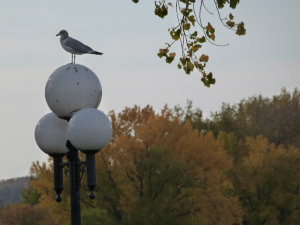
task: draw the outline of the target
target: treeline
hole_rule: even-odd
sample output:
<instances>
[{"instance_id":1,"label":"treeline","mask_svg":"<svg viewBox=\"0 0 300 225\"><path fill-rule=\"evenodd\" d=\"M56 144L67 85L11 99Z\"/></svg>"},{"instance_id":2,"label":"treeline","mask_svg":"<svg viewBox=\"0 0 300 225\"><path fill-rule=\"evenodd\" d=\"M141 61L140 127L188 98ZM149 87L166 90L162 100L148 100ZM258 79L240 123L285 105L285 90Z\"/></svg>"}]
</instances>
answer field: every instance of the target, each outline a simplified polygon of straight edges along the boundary
<instances>
[{"instance_id":1,"label":"treeline","mask_svg":"<svg viewBox=\"0 0 300 225\"><path fill-rule=\"evenodd\" d=\"M20 191L25 188L28 188L28 182L30 178L28 177L21 177L19 178L14 178L0 181L0 207L2 207L8 204L18 203L22 202L22 199Z\"/></svg>"},{"instance_id":2,"label":"treeline","mask_svg":"<svg viewBox=\"0 0 300 225\"><path fill-rule=\"evenodd\" d=\"M104 224L109 225L214 225L277 225L297 225L300 220L300 201L299 197L300 177L300 159L299 144L300 126L299 122L300 108L300 93L297 88L291 93L283 89L280 94L271 98L260 96L256 96L246 99L235 105L224 104L218 112L213 113L209 119L203 118L201 109L194 109L190 100L185 107L177 106L172 110L166 106L158 114L151 106L126 108L121 113L109 112L114 132L112 140L104 150L97 154L97 176L98 184L95 200L88 200L88 190L82 186L82 215L83 224L90 225ZM22 192L24 203L3 208L0 212L0 224L37 224L42 225L69 224L69 197L68 182L65 178L65 189L62 194L63 200L60 204L54 201L55 195L53 188L53 167L34 162L30 171L35 178L29 182L30 187Z\"/></svg>"}]
</instances>

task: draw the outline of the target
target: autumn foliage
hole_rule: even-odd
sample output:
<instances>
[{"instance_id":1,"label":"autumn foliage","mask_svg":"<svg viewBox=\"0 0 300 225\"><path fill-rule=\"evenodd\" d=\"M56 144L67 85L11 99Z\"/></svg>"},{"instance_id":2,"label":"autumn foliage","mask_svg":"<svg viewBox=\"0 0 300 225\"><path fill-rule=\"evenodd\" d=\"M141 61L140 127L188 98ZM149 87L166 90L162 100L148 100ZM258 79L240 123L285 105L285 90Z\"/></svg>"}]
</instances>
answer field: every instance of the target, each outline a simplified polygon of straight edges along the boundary
<instances>
[{"instance_id":1,"label":"autumn foliage","mask_svg":"<svg viewBox=\"0 0 300 225\"><path fill-rule=\"evenodd\" d=\"M171 28L167 29L170 35L171 41L167 43L165 48L160 48L158 54L157 52L158 57L165 59L166 63L172 63L177 55L181 56L178 61L177 67L189 75L195 70L199 71L202 75L201 80L205 86L209 87L216 82L212 72L206 72L205 68L209 58L207 55L199 53L199 51L206 42L218 46L225 46L229 44L220 45L215 42L217 30L210 22L204 23L204 18L217 19L219 20L219 24L223 25L227 29L235 31L235 34L240 36L246 34L246 30L244 26L244 22L235 22L232 12L228 16L228 7L232 10L236 9L240 2L240 0L217 0L213 1L197 0L185 0L167 1L163 0L161 1L154 1L155 8L154 10L154 14L162 19L170 14L168 12L176 14L177 19ZM179 52L170 52L174 43L180 44L181 48ZM131 0L135 3L139 3L139 0ZM227 15L225 15L220 11L224 10ZM204 13L207 12L211 17Z\"/></svg>"},{"instance_id":2,"label":"autumn foliage","mask_svg":"<svg viewBox=\"0 0 300 225\"><path fill-rule=\"evenodd\" d=\"M298 119L300 107L300 95L297 88L292 94L283 89L281 94L270 99L262 96L249 98L234 106L224 105L220 111L212 114L211 120L203 119L201 110L193 108L190 100L185 108L177 106L173 109L165 107L158 113L153 110L151 106L126 108L120 114L113 111L109 113L113 128L113 138L107 147L96 155L97 161L97 178L96 199L92 200L88 199L88 190L84 186L86 180L82 179L82 216L83 224L132 225L162 225L193 224L244 225L296 225L300 219L300 199L299 195L300 179L300 156L297 139ZM21 192L27 203L19 205L12 205L0 210L1 224L69 224L69 197L68 182L65 178L65 189L62 194L63 200L60 204L55 201L55 193L53 189L53 167L37 162L31 166L31 171L35 178L30 181L30 190ZM28 220L37 222L25 223L21 218L25 216ZM282 130L291 134L286 136ZM282 125L277 128L276 123ZM268 129L267 124L273 127ZM283 115L289 115L286 119Z\"/></svg>"},{"instance_id":3,"label":"autumn foliage","mask_svg":"<svg viewBox=\"0 0 300 225\"><path fill-rule=\"evenodd\" d=\"M197 224L201 223L208 224L213 221L218 224L230 224L241 221L242 212L235 197L228 195L228 191L232 186L224 174L231 166L231 160L222 149L222 142L215 140L212 134L199 134L197 130L193 130L191 125L188 121L183 124L171 112L167 107L162 110L160 114L156 114L148 105L144 110L138 107L128 108L117 116L113 111L110 115L113 122L113 127L116 133L112 142L99 156L105 166L102 173L109 174L103 183L109 183L120 191L117 204L113 205L120 210L120 223L123 219L129 224ZM100 187L98 192L105 193L106 191ZM115 207L110 206L110 212Z\"/></svg>"}]
</instances>

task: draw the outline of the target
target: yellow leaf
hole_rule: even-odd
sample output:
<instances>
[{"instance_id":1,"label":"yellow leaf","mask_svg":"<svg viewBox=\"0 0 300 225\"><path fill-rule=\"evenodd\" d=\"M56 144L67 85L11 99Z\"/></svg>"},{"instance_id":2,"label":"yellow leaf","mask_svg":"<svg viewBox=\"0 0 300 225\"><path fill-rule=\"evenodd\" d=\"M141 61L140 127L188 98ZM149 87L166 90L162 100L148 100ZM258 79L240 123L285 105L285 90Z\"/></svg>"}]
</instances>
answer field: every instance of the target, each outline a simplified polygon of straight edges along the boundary
<instances>
[{"instance_id":1,"label":"yellow leaf","mask_svg":"<svg viewBox=\"0 0 300 225\"><path fill-rule=\"evenodd\" d=\"M190 62L187 63L187 68L191 70L195 69L194 68L194 64Z\"/></svg>"},{"instance_id":2,"label":"yellow leaf","mask_svg":"<svg viewBox=\"0 0 300 225\"><path fill-rule=\"evenodd\" d=\"M200 45L195 45L193 46L192 47L192 51L195 52L199 50L199 48L203 47Z\"/></svg>"},{"instance_id":3,"label":"yellow leaf","mask_svg":"<svg viewBox=\"0 0 300 225\"><path fill-rule=\"evenodd\" d=\"M209 22L208 25L204 28L207 29L209 31L213 29L213 28Z\"/></svg>"},{"instance_id":4,"label":"yellow leaf","mask_svg":"<svg viewBox=\"0 0 300 225\"><path fill-rule=\"evenodd\" d=\"M189 15L188 20L193 24L191 25L195 26L195 22L196 22L194 15L190 16Z\"/></svg>"},{"instance_id":5,"label":"yellow leaf","mask_svg":"<svg viewBox=\"0 0 300 225\"><path fill-rule=\"evenodd\" d=\"M183 26L184 31L185 30L189 30L191 26L191 24L189 23L185 23Z\"/></svg>"},{"instance_id":6,"label":"yellow leaf","mask_svg":"<svg viewBox=\"0 0 300 225\"><path fill-rule=\"evenodd\" d=\"M169 52L169 50L167 49L159 49L159 53L165 54Z\"/></svg>"},{"instance_id":7,"label":"yellow leaf","mask_svg":"<svg viewBox=\"0 0 300 225\"><path fill-rule=\"evenodd\" d=\"M200 58L199 57L200 62L208 62L209 58L210 57L204 54L202 54Z\"/></svg>"},{"instance_id":8,"label":"yellow leaf","mask_svg":"<svg viewBox=\"0 0 300 225\"><path fill-rule=\"evenodd\" d=\"M231 21L227 21L226 23L229 27L233 27L235 24L235 22Z\"/></svg>"},{"instance_id":9,"label":"yellow leaf","mask_svg":"<svg viewBox=\"0 0 300 225\"><path fill-rule=\"evenodd\" d=\"M175 52L171 53L168 55L173 58L175 58L176 54Z\"/></svg>"}]
</instances>

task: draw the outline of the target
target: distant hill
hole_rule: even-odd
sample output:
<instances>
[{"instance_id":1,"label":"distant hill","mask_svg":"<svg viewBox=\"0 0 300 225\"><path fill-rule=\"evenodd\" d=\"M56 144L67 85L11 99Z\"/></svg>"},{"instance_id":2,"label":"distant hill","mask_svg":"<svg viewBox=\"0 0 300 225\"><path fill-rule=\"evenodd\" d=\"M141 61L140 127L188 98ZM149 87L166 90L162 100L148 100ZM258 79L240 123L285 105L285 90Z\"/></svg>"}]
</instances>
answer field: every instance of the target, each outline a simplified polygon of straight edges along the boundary
<instances>
[{"instance_id":1,"label":"distant hill","mask_svg":"<svg viewBox=\"0 0 300 225\"><path fill-rule=\"evenodd\" d=\"M8 204L17 203L23 202L22 201L22 200L20 192L22 188L27 188L28 186L28 182L30 178L29 176L26 177L14 178L0 181L0 207L2 207Z\"/></svg>"}]
</instances>

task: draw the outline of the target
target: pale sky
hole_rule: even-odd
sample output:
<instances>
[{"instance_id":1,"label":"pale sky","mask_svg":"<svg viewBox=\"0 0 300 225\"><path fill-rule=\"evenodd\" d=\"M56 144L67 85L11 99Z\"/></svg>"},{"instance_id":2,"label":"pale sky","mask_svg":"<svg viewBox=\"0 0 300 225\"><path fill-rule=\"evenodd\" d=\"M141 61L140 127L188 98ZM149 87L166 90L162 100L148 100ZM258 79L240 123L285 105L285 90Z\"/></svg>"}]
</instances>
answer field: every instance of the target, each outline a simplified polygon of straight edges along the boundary
<instances>
[{"instance_id":1,"label":"pale sky","mask_svg":"<svg viewBox=\"0 0 300 225\"><path fill-rule=\"evenodd\" d=\"M71 37L78 39L95 50L103 52L102 56L91 55L77 56L76 63L84 65L94 71L99 77L103 90L103 96L99 109L106 112L110 110L121 111L124 107L152 105L158 111L167 103L170 107L179 104L184 107L187 99L192 100L194 107L198 107L207 115L220 109L222 102L233 104L238 103L241 99L260 94L267 96L277 95L284 86L289 92L300 85L300 33L299 18L300 0L283 1L279 0L250 1L242 0L236 10L226 10L224 17L232 12L237 22L244 21L247 32L246 36L238 37L231 31L222 28L219 22L211 16L204 18L205 21L213 21L213 25L216 29L216 43L221 44L231 43L228 47L218 47L207 44L199 52L211 56L206 71L212 71L218 82L210 88L205 88L200 80L201 76L198 72L194 72L189 76L177 69L176 60L170 65L156 55L159 48L165 47L165 42L171 42L167 29L177 24L173 13L164 19L154 16L154 1L144 0L135 5L131 0L109 1L92 0L88 1L20 1L16 2L0 0L0 79L1 109L0 113L1 123L0 133L1 137L0 180L27 175L33 161L47 161L48 156L39 149L34 140L34 130L37 123L44 115L50 112L45 100L44 91L47 80L53 71L71 61L71 55L63 50L56 35L61 29L66 29ZM171 49L175 51L180 48L175 46ZM212 5L206 6L214 12Z\"/></svg>"}]
</instances>

